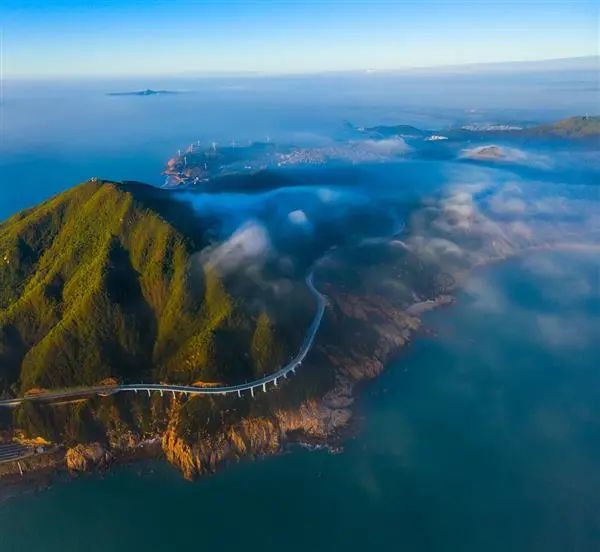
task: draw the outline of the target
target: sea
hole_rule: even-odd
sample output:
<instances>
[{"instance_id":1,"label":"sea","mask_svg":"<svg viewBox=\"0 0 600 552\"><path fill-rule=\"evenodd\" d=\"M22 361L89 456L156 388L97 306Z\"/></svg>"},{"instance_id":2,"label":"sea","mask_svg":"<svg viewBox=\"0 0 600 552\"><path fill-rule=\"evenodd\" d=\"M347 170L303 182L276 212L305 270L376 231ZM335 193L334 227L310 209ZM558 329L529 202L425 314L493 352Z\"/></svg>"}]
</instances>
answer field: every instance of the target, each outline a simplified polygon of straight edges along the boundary
<instances>
[{"instance_id":1,"label":"sea","mask_svg":"<svg viewBox=\"0 0 600 552\"><path fill-rule=\"evenodd\" d=\"M162 461L118 467L105 473L58 479L47 489L19 493L0 503L0 551L95 551L212 549L229 550L585 551L597 550L600 538L600 274L597 250L539 251L475 270L462 286L453 305L425 314L423 332L374 380L361 387L356 404L357 428L338 451L293 447L279 455L231 464L216 474L191 483ZM365 77L343 75L268 79L228 78L139 81L7 82L0 124L0 220L91 177L163 184L162 170L168 158L192 141L227 143L266 139L302 145L327 144L347 138L348 125L409 124L438 130L464 122L552 120L593 109L595 96L583 80L564 79L575 91L545 75L543 79L502 78L502 92L493 78L445 80L444 94L436 93L436 81L421 77L368 82ZM417 196L442 186L449 169L443 162L401 164L389 169ZM180 95L110 96L106 93L150 88L179 90ZM343 187L345 182L323 182L323 186Z\"/></svg>"}]
</instances>

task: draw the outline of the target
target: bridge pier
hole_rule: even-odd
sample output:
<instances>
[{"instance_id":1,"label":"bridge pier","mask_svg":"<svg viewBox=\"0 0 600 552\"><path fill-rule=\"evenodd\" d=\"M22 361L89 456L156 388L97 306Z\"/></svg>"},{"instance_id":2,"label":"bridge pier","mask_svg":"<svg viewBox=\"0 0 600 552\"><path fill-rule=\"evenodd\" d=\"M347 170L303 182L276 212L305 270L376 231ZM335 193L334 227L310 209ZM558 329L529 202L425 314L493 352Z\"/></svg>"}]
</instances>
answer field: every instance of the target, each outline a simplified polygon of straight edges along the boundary
<instances>
[{"instance_id":1,"label":"bridge pier","mask_svg":"<svg viewBox=\"0 0 600 552\"><path fill-rule=\"evenodd\" d=\"M178 394L183 394L187 397L198 395L216 394L227 395L236 392L241 399L244 391L250 390L252 398L256 397L254 390L262 388L266 394L268 383L273 382L274 387L278 387L280 378L287 379L292 374L296 374L296 369L302 366L303 362L313 345L313 341L321 323L328 300L313 286L312 272L310 272L306 280L308 288L317 300L317 309L313 321L308 328L306 336L299 350L294 357L287 359L287 363L277 372L263 379L248 381L241 385L221 386L217 389L199 389L195 387L182 385L158 384L149 383L148 387L144 387L144 383L119 385L114 388L102 387L91 387L80 389L78 393L74 391L49 393L42 397L23 397L12 399L0 399L0 407L13 407L27 400L36 401L48 401L82 395L113 394L132 391L136 393L146 391L151 398L151 391L159 391L161 398L171 392L174 400Z\"/></svg>"}]
</instances>

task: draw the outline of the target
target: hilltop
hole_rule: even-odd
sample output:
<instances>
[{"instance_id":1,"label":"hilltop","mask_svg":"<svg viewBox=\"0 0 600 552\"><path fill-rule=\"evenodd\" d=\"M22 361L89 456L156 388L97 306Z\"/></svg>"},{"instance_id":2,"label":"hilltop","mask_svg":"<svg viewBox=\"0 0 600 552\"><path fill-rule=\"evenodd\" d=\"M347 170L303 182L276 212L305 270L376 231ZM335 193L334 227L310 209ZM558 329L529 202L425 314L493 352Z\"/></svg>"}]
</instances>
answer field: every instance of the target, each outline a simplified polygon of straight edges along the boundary
<instances>
[{"instance_id":1,"label":"hilltop","mask_svg":"<svg viewBox=\"0 0 600 552\"><path fill-rule=\"evenodd\" d=\"M357 130L377 136L387 137L398 136L417 138L429 137L441 132L448 138L459 140L465 140L475 138L485 138L491 136L515 138L521 137L526 138L530 137L541 138L547 137L569 139L590 139L600 137L600 116L584 116L574 116L551 123L532 126L522 128L511 124L493 124L487 123L466 125L459 128L451 128L440 131L421 129L407 125L381 125Z\"/></svg>"},{"instance_id":2,"label":"hilltop","mask_svg":"<svg viewBox=\"0 0 600 552\"><path fill-rule=\"evenodd\" d=\"M600 135L600 116L573 116L554 123L532 127L523 131L526 135L545 136L550 136L573 139L599 137Z\"/></svg>"},{"instance_id":3,"label":"hilltop","mask_svg":"<svg viewBox=\"0 0 600 552\"><path fill-rule=\"evenodd\" d=\"M246 315L240 302L229 293L221 276L215 269L194 262L192 254L206 244L202 223L184 203L173 198L170 193L141 184L100 181L93 179L9 219L0 225L0 390L22 393L32 388L56 388L78 385L92 385L106 378L185 382L202 381L235 381L269 369L265 364L272 355L264 348L274 345L267 314ZM242 360L224 372L218 359L231 354ZM249 358L253 343L261 352L258 359Z\"/></svg>"},{"instance_id":4,"label":"hilltop","mask_svg":"<svg viewBox=\"0 0 600 552\"><path fill-rule=\"evenodd\" d=\"M274 301L266 301L244 272L223 274L202 255L216 246L211 237L211 222L205 222L172 190L161 190L138 183L91 180L0 223L0 392L6 396L109 382L162 382L204 385L250 381L276 370L297 350L315 311L302 272L297 287L287 271L286 288L278 290ZM289 440L334 444L350 420L355 384L380 374L387 359L405 344L420 322L407 308L416 301L429 306L446 303L446 282L439 279L430 264L380 244L340 251L317 271L318 284L328 296L328 307L310 358L294 377L252 397L231 395L190 398L164 393L97 396L52 405L34 401L0 412L0 425L9 437L42 438L57 454L33 458L26 469L86 470L104 466L112 459L162 454L190 478L242 456L277 452ZM407 292L391 303L382 292L362 287L370 278L347 268L363 264L365 253L381 272L388 269L405 274ZM17 465L0 466L0 477L17 475Z\"/></svg>"}]
</instances>

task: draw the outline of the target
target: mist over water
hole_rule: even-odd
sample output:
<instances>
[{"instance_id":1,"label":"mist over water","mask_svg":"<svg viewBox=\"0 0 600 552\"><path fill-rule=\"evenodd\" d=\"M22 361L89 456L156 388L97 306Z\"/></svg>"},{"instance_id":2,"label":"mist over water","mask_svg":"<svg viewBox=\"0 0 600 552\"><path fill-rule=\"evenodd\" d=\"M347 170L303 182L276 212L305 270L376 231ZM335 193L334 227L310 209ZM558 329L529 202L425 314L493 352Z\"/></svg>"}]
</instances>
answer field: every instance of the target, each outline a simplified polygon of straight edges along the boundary
<instances>
[{"instance_id":1,"label":"mist over water","mask_svg":"<svg viewBox=\"0 0 600 552\"><path fill-rule=\"evenodd\" d=\"M164 180L160 173L169 157L192 142L229 144L268 139L303 146L325 145L348 137L347 122L365 126L381 124L411 124L422 128L441 129L466 123L505 120L544 122L596 110L597 106L597 80L593 71L576 66L571 70L508 74L327 74L310 76L254 77L117 79L113 80L6 81L4 85L4 103L0 108L0 219L92 176L118 180L135 180L161 185ZM182 94L151 96L108 96L110 92L141 90L148 88L178 91Z\"/></svg>"},{"instance_id":2,"label":"mist over water","mask_svg":"<svg viewBox=\"0 0 600 552\"><path fill-rule=\"evenodd\" d=\"M597 260L590 254L544 252L475 273L453 307L428 314L426 322L436 335L417 339L381 377L365 386L359 408L361 421L357 437L348 441L342 454L294 449L290 454L237 464L215 475L191 484L163 464L118 469L101 477L93 475L55 484L50 490L11 499L0 506L0 532L5 550L64 549L112 550L192 547L198 544L230 550L242 548L274 550L386 549L390 544L406 550L593 550L598 534L600 428L598 355L595 349L600 325L600 299Z\"/></svg>"},{"instance_id":3,"label":"mist over water","mask_svg":"<svg viewBox=\"0 0 600 552\"><path fill-rule=\"evenodd\" d=\"M358 403L359 431L340 454L306 450L237 465L191 485L164 464L126 468L58 483L43 492L18 496L0 504L0 550L111 550L191 547L285 549L531 550L590 550L600 536L599 372L600 276L597 253L537 252L472 272L453 307L426 315L433 336L420 336L380 378L366 385ZM346 148L356 140L371 140L348 125L407 124L438 131L471 122L545 122L594 110L597 98L596 77L585 71L528 75L325 75L309 77L184 79L143 81L23 82L6 84L0 136L0 220L93 176L163 185L166 160L192 142L244 145L259 139L311 149ZM211 228L213 243L198 255L231 272L272 257L302 280L306 267L332 248L352 247L394 235L399 248L409 227L412 246L444 263L484 262L487 251L439 237L454 227L467 229L473 239L524 244L529 240L598 243L600 157L596 149L562 141L494 141L502 158L493 162L481 158L478 148L491 143L408 144L408 149L387 151L381 159L276 168L280 183L255 189L189 189L179 194ZM106 93L150 88L182 91L164 96L110 96ZM372 285L389 285L375 272Z\"/></svg>"}]
</instances>

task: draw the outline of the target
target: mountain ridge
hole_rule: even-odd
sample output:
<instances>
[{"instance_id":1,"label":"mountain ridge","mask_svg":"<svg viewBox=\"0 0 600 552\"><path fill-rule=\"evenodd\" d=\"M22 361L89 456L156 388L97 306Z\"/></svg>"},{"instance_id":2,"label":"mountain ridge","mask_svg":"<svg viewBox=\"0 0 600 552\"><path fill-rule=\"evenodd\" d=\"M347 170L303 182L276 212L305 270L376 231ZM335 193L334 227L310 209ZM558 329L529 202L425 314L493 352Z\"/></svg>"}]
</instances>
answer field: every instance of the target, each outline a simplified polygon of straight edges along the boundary
<instances>
[{"instance_id":1,"label":"mountain ridge","mask_svg":"<svg viewBox=\"0 0 600 552\"><path fill-rule=\"evenodd\" d=\"M202 266L192 272L192 253L206 244L201 223L180 200L171 201L171 194L140 183L106 181L93 179L12 217L0 226L0 387L22 392L38 387L47 388L93 384L107 377L167 379L175 382L220 381L224 376L233 378L252 375L252 360L226 375L221 373L216 360L223 342L242 356L240 349L250 350L255 321L241 312L238 301L230 296L219 274L213 267ZM236 340L221 339L220 334L236 333ZM263 336L267 325L262 319L260 325Z\"/></svg>"}]
</instances>

